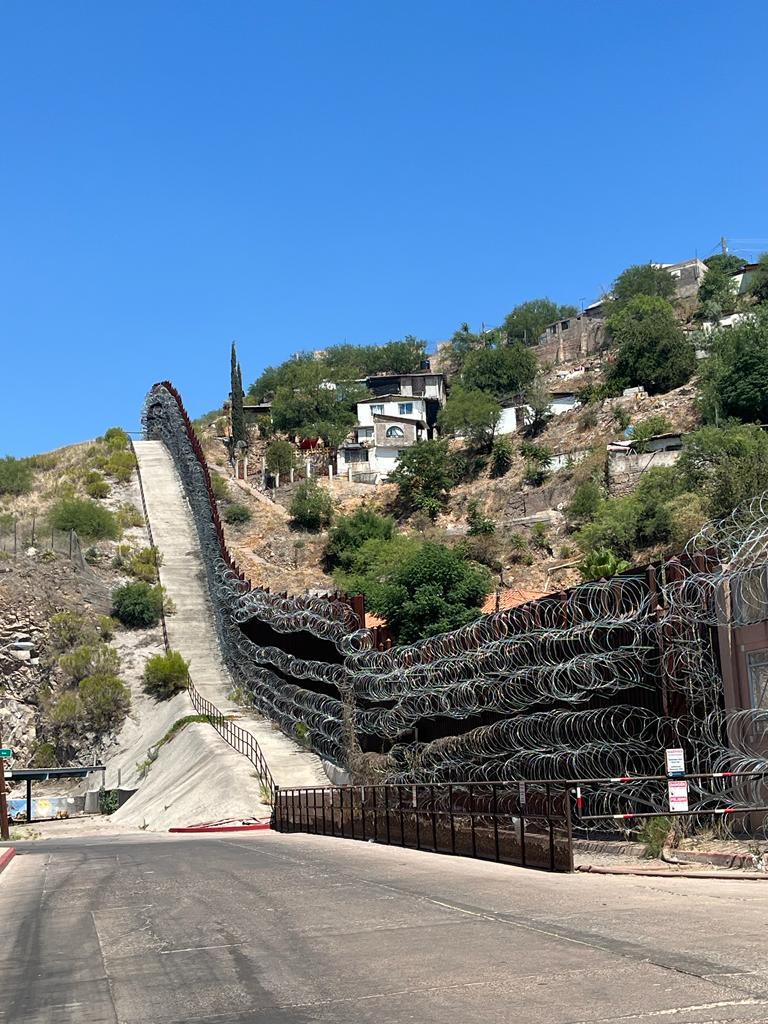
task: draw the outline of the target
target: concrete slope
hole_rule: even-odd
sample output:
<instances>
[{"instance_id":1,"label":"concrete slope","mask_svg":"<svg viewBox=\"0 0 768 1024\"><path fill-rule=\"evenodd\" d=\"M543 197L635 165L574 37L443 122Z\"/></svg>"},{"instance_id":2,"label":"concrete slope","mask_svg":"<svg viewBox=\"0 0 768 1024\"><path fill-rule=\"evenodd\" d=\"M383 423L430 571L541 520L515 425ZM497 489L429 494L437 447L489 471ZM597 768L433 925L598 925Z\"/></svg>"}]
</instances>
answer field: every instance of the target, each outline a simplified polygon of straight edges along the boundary
<instances>
[{"instance_id":1,"label":"concrete slope","mask_svg":"<svg viewBox=\"0 0 768 1024\"><path fill-rule=\"evenodd\" d=\"M329 781L320 759L291 740L266 719L251 712L245 712L228 698L234 685L220 654L195 524L173 461L163 444L157 441L135 442L154 542L163 556L160 572L161 581L176 608L175 614L166 617L170 644L190 662L190 674L197 690L221 710L234 716L240 725L256 738L276 783L281 786L327 785Z\"/></svg>"}]
</instances>

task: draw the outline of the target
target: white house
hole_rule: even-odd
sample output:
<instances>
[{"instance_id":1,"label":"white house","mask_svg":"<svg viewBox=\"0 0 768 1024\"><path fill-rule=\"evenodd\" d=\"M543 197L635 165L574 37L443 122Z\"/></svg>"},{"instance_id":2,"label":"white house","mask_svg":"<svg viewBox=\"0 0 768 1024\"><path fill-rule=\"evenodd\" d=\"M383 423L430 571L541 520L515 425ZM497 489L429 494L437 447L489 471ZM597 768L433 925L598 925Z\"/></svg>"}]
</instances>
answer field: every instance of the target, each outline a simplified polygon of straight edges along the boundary
<instances>
[{"instance_id":1,"label":"white house","mask_svg":"<svg viewBox=\"0 0 768 1024\"><path fill-rule=\"evenodd\" d=\"M357 408L358 423L353 438L348 439L338 450L337 471L340 475L347 475L351 469L353 476L370 475L383 479L397 466L400 454L418 441L427 439L427 398L396 394L374 396L358 403Z\"/></svg>"}]
</instances>

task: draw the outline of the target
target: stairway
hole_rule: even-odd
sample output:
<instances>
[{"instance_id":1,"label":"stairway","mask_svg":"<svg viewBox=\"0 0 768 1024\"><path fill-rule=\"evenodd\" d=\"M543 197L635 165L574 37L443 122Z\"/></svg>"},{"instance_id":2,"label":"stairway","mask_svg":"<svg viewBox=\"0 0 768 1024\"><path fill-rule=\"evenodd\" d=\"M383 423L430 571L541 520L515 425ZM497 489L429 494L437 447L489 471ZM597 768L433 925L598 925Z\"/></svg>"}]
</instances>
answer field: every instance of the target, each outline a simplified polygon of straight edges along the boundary
<instances>
[{"instance_id":1,"label":"stairway","mask_svg":"<svg viewBox=\"0 0 768 1024\"><path fill-rule=\"evenodd\" d=\"M276 784L282 787L329 785L329 781L319 757L299 746L265 718L237 706L228 697L234 684L221 656L215 629L206 576L194 521L173 461L164 445L158 441L136 441L135 446L154 543L162 555L161 582L175 606L175 613L166 617L170 645L190 662L190 675L198 692L223 712L234 716L239 726L252 734L260 747Z\"/></svg>"}]
</instances>

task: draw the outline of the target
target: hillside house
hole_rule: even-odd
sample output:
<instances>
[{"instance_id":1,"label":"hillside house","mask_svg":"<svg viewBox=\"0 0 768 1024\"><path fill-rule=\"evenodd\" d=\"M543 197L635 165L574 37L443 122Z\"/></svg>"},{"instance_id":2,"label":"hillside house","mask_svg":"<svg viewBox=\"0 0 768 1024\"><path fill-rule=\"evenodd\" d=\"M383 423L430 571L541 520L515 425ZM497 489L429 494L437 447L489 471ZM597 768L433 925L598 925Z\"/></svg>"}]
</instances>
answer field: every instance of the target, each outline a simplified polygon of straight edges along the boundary
<instances>
[{"instance_id":1,"label":"hillside house","mask_svg":"<svg viewBox=\"0 0 768 1024\"><path fill-rule=\"evenodd\" d=\"M374 396L357 403L357 424L352 435L339 449L337 463L337 473L347 475L351 468L353 476L372 475L384 479L396 468L401 452L432 435L432 430L428 423L427 398L398 393Z\"/></svg>"},{"instance_id":2,"label":"hillside house","mask_svg":"<svg viewBox=\"0 0 768 1024\"><path fill-rule=\"evenodd\" d=\"M556 365L574 360L598 351L606 342L604 302L596 301L575 316L557 321L549 325L539 337L536 349L536 355L540 364L549 363Z\"/></svg>"}]
</instances>

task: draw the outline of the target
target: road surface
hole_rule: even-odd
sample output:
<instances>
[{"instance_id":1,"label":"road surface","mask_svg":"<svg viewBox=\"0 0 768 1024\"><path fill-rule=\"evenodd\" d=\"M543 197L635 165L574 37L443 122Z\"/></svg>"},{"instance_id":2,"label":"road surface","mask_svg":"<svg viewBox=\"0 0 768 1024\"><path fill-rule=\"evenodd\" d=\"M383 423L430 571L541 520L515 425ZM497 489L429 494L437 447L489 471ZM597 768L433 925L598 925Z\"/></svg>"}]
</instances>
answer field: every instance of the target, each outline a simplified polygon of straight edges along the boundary
<instances>
[{"instance_id":1,"label":"road surface","mask_svg":"<svg viewBox=\"0 0 768 1024\"><path fill-rule=\"evenodd\" d=\"M768 960L765 936L768 882L548 875L522 869L348 841L267 833L221 837L176 837L139 834L19 842L17 856L0 878L0 1024L245 1024L322 1022L326 1024L583 1024L694 1024L768 1020Z\"/></svg>"}]
</instances>

